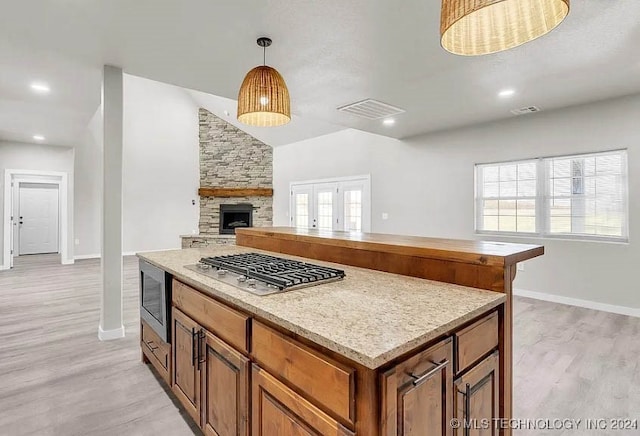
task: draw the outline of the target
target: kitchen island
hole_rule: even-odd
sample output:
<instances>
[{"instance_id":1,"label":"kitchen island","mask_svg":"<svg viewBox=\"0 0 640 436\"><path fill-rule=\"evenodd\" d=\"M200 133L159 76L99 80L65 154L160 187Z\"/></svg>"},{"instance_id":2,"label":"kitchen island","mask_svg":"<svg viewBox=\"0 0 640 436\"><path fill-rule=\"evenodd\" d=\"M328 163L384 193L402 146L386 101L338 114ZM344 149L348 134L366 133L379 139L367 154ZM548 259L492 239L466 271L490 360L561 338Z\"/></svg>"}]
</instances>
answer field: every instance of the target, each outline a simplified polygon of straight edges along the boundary
<instances>
[{"instance_id":1,"label":"kitchen island","mask_svg":"<svg viewBox=\"0 0 640 436\"><path fill-rule=\"evenodd\" d=\"M258 296L186 268L204 257L261 251L250 247L222 246L207 248L148 253L139 255L142 260L162 269L173 277L171 343L163 342L143 320L141 328L141 344L144 361L153 364L185 409L207 435L283 435L316 434L377 436L382 435L455 434L450 419L470 417L499 418L501 397L499 359L506 295L496 292L319 261L315 263L345 270L346 276L343 280L266 296Z\"/></svg>"}]
</instances>

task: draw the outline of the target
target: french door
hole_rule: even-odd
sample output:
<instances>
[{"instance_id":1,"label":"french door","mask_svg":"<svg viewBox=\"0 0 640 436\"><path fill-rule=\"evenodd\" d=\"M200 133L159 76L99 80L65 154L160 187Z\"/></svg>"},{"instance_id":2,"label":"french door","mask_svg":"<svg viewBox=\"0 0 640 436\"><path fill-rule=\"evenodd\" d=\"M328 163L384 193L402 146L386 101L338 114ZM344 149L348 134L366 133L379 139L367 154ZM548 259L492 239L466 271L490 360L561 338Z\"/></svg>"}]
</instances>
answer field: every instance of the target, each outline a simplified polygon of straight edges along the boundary
<instances>
[{"instance_id":1,"label":"french door","mask_svg":"<svg viewBox=\"0 0 640 436\"><path fill-rule=\"evenodd\" d=\"M291 185L290 220L292 226L300 228L314 228L322 230L334 230L359 232L370 231L370 182L368 178L352 178L346 179L295 183Z\"/></svg>"}]
</instances>

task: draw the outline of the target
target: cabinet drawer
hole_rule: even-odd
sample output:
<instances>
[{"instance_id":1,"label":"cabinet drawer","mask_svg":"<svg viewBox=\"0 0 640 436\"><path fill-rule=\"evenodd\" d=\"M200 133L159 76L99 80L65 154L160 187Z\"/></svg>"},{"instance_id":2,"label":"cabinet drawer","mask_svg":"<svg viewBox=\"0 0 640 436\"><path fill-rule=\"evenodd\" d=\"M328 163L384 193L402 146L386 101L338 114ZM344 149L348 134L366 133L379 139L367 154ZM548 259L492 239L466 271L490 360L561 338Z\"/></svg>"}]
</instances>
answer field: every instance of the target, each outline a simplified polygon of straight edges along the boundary
<instances>
[{"instance_id":1,"label":"cabinet drawer","mask_svg":"<svg viewBox=\"0 0 640 436\"><path fill-rule=\"evenodd\" d=\"M176 280L173 281L172 296L173 305L209 331L215 334L237 349L248 353L247 335L248 330L249 316L243 314L215 300Z\"/></svg>"},{"instance_id":2,"label":"cabinet drawer","mask_svg":"<svg viewBox=\"0 0 640 436\"><path fill-rule=\"evenodd\" d=\"M355 370L325 357L303 345L260 323L254 321L252 336L252 353L257 362L264 368L274 375L289 382L310 400L349 423L354 424L355 386Z\"/></svg>"},{"instance_id":3,"label":"cabinet drawer","mask_svg":"<svg viewBox=\"0 0 640 436\"><path fill-rule=\"evenodd\" d=\"M144 320L141 320L141 346L144 353L150 361L166 381L170 383L169 375L171 350L171 345L164 342Z\"/></svg>"},{"instance_id":4,"label":"cabinet drawer","mask_svg":"<svg viewBox=\"0 0 640 436\"><path fill-rule=\"evenodd\" d=\"M456 355L456 372L461 372L468 368L484 356L493 350L498 347L498 337L499 333L498 316L498 312L494 312L465 328L455 333L456 343L455 351Z\"/></svg>"}]
</instances>

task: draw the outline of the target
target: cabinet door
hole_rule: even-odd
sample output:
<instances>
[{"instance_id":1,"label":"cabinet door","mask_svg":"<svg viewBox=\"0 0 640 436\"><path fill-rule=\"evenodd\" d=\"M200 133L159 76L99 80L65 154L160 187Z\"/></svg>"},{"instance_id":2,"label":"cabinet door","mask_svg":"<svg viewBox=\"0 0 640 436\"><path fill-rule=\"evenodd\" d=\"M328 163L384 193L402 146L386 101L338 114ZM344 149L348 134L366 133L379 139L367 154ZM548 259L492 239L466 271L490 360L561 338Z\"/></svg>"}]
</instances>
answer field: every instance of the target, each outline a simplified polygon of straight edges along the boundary
<instances>
[{"instance_id":1,"label":"cabinet door","mask_svg":"<svg viewBox=\"0 0 640 436\"><path fill-rule=\"evenodd\" d=\"M203 429L206 436L248 436L249 432L248 419L249 395L249 360L241 354L231 348L219 339L207 331L203 339L204 364L202 365Z\"/></svg>"},{"instance_id":2,"label":"cabinet door","mask_svg":"<svg viewBox=\"0 0 640 436\"><path fill-rule=\"evenodd\" d=\"M265 371L254 364L252 368L252 436L316 436L320 435L327 436L354 436L343 426L287 387Z\"/></svg>"},{"instance_id":3,"label":"cabinet door","mask_svg":"<svg viewBox=\"0 0 640 436\"><path fill-rule=\"evenodd\" d=\"M382 375L382 399L383 403L382 422L382 436L452 436L450 422L453 417L453 372L452 359L453 353L452 340L448 339L435 346L408 359Z\"/></svg>"},{"instance_id":4,"label":"cabinet door","mask_svg":"<svg viewBox=\"0 0 640 436\"><path fill-rule=\"evenodd\" d=\"M457 379L455 385L456 405L455 409L456 417L463 422L472 424L467 432L462 428L456 429L456 436L497 436L499 431L494 428L495 419L499 418L499 365L498 352L495 352L464 375Z\"/></svg>"},{"instance_id":5,"label":"cabinet door","mask_svg":"<svg viewBox=\"0 0 640 436\"><path fill-rule=\"evenodd\" d=\"M178 399L192 418L200 425L200 406L201 380L200 375L198 349L198 337L200 330L200 326L194 321L177 309L173 308L172 312L173 326L173 346L174 350L173 371L173 384L172 389Z\"/></svg>"}]
</instances>

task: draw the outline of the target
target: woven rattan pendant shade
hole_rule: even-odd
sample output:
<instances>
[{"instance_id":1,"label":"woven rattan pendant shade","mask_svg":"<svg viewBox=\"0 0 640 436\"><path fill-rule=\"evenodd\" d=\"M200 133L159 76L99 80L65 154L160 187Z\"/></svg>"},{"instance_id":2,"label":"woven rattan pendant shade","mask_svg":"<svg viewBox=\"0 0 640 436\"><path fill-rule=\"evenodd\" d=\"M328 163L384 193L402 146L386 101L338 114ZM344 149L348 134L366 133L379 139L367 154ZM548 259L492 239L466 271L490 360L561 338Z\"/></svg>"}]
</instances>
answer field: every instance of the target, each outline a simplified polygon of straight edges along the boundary
<instances>
[{"instance_id":1,"label":"woven rattan pendant shade","mask_svg":"<svg viewBox=\"0 0 640 436\"><path fill-rule=\"evenodd\" d=\"M568 14L570 0L442 0L441 32L441 43L444 49L455 54L464 55L481 55L493 53L509 49L520 45L544 35L560 24Z\"/></svg>"},{"instance_id":2,"label":"woven rattan pendant shade","mask_svg":"<svg viewBox=\"0 0 640 436\"><path fill-rule=\"evenodd\" d=\"M274 127L286 124L291 120L290 107L290 99L288 89L282 76L274 69L268 66L259 66L248 72L240 88L238 99L238 120L244 124L262 127Z\"/></svg>"}]
</instances>

